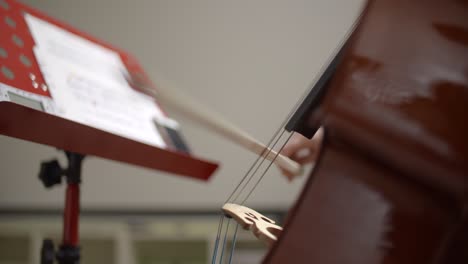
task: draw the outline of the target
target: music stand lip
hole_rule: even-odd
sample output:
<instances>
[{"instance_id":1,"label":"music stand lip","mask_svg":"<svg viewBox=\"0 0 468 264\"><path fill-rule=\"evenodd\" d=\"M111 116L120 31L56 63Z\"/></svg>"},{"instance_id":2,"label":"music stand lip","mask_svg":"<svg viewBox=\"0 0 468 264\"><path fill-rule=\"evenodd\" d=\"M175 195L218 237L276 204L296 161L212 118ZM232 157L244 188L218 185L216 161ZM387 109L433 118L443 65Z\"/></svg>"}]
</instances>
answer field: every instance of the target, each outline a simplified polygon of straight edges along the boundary
<instances>
[{"instance_id":1,"label":"music stand lip","mask_svg":"<svg viewBox=\"0 0 468 264\"><path fill-rule=\"evenodd\" d=\"M62 149L86 155L96 156L147 168L159 170L203 181L208 181L218 167L217 163L167 148L160 148L152 146L81 124L39 111L6 101L0 101L0 134ZM22 40L21 48L12 41L5 41L0 45L7 55L1 57L1 64L13 71L16 76L12 79L8 79L0 72L0 85L6 85L35 95L53 99L48 89L42 89L40 84L46 84L33 51L35 43L24 17L25 14L29 14L61 28L119 54L128 72L146 76L142 67L132 55L123 50L68 25L18 1L6 0L8 8L0 7L0 15L7 15L15 24L14 28L5 23L0 24L2 35L11 36L16 36ZM28 57L30 65L25 65L18 59L22 54ZM38 88L32 85L37 83Z\"/></svg>"},{"instance_id":2,"label":"music stand lip","mask_svg":"<svg viewBox=\"0 0 468 264\"><path fill-rule=\"evenodd\" d=\"M143 167L164 171L198 180L208 181L219 166L216 163L191 156L185 153L159 148L141 143L62 118L3 100L0 104L0 134L37 143L51 146L68 151L127 163Z\"/></svg>"}]
</instances>

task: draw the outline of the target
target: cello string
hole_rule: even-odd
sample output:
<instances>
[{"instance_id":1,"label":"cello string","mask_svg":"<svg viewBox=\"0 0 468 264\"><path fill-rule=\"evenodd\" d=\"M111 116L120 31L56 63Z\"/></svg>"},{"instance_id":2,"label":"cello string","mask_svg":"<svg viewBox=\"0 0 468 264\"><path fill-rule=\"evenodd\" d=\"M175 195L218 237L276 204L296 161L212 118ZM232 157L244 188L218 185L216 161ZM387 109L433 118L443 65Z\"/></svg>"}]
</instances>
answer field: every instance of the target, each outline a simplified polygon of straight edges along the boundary
<instances>
[{"instance_id":1,"label":"cello string","mask_svg":"<svg viewBox=\"0 0 468 264\"><path fill-rule=\"evenodd\" d=\"M263 150L260 155L258 155L253 163L249 168L241 180L236 186L232 192L226 200L224 204L229 202L231 199L239 189L242 184L249 178L254 176L261 164L271 152L273 147L276 145L277 141L272 145L275 139L282 130L282 128L285 124L285 121L283 121L282 125L276 130L274 134L270 139L267 145ZM251 176L249 177L249 174L251 174ZM284 130L283 128L283 132L284 134ZM255 170L253 169L256 168Z\"/></svg>"},{"instance_id":2,"label":"cello string","mask_svg":"<svg viewBox=\"0 0 468 264\"><path fill-rule=\"evenodd\" d=\"M263 162L272 150L273 149L272 144L277 136L281 133L280 138L285 131L284 127L285 127L288 122L313 88L313 85L310 85L303 93L290 110L268 142L267 147L257 156L255 160L231 193L226 200L224 204L230 201L232 197L233 197L240 187L249 176L249 174L253 171L256 166L259 167L258 163ZM258 169L255 169L254 173L250 177L250 178L254 176ZM313 83L317 81L318 77L316 76ZM275 145L278 140L276 140Z\"/></svg>"},{"instance_id":3,"label":"cello string","mask_svg":"<svg viewBox=\"0 0 468 264\"><path fill-rule=\"evenodd\" d=\"M250 174L252 175L249 178L253 175L255 174L258 169L254 169L254 167L258 167L258 164L260 160L264 155L264 153L267 149L265 148L262 152L262 154L257 156L256 160L255 161L249 168L240 181L236 186L232 192L229 196L224 203L224 204L228 203L238 190L243 183L245 182L249 175ZM254 171L252 174L250 173L254 170ZM267 154L268 156L268 153Z\"/></svg>"},{"instance_id":4,"label":"cello string","mask_svg":"<svg viewBox=\"0 0 468 264\"><path fill-rule=\"evenodd\" d=\"M227 235L228 233L230 221L230 217L227 222L226 230L224 235L222 248L221 252L220 259L219 263L222 263L223 258L226 246Z\"/></svg>"},{"instance_id":5,"label":"cello string","mask_svg":"<svg viewBox=\"0 0 468 264\"><path fill-rule=\"evenodd\" d=\"M274 139L291 118L314 87L315 85L328 67L333 61L343 47L346 43L350 36L354 31L362 15L362 11L361 14L355 21L346 34L342 39L328 59L328 63L323 64L321 68L315 76L312 81L308 88L304 91L300 98L291 109L290 111L270 140L267 146L270 146ZM240 182L235 188L227 200L229 201L252 170L262 157L266 149L256 158L256 159L249 169ZM243 205L251 195L262 179L265 174L271 166L272 161L266 169L260 178L255 185L251 190L242 203ZM278 152L279 154L289 140L293 133L291 133L286 141ZM257 171L257 168L254 173L254 175ZM265 156L263 159L267 158Z\"/></svg>"},{"instance_id":6,"label":"cello string","mask_svg":"<svg viewBox=\"0 0 468 264\"><path fill-rule=\"evenodd\" d=\"M239 197L251 181L257 173L258 171L266 160L268 159L264 158L263 158L258 165L257 165L255 170L249 179L245 182L243 186L237 194L232 201L233 201L234 204L238 199ZM275 141L274 143L269 149L265 156L269 155L272 150L277 144L284 134L286 130L283 129L283 130L279 136Z\"/></svg>"},{"instance_id":7,"label":"cello string","mask_svg":"<svg viewBox=\"0 0 468 264\"><path fill-rule=\"evenodd\" d=\"M215 264L216 262L218 248L219 244L220 236L222 230L224 219L224 215L221 215L218 225L217 235L216 238L214 247L212 260L212 264Z\"/></svg>"},{"instance_id":8,"label":"cello string","mask_svg":"<svg viewBox=\"0 0 468 264\"><path fill-rule=\"evenodd\" d=\"M225 202L225 203L229 202L232 197L238 190L242 184L247 178L249 174L253 171L255 166L262 160L265 160L267 156L273 150L272 144L277 136L281 133L280 138L285 131L284 128L294 114L308 95L313 88L313 85L309 85L309 86L302 94L290 110L268 142L267 147L263 150L261 154L257 156L255 160L244 175L241 180L236 186L232 192L228 197ZM314 81L311 83L316 83L321 75L321 73L314 78ZM323 65L321 71L322 73L326 69ZM249 176L253 178L253 175ZM255 174L257 170L253 173Z\"/></svg>"},{"instance_id":9,"label":"cello string","mask_svg":"<svg viewBox=\"0 0 468 264\"><path fill-rule=\"evenodd\" d=\"M242 193L246 187L254 177L265 161L267 156L270 155L271 152L278 142L280 138L281 138L285 131L284 128L281 133L278 137L279 130L274 137L270 140L269 144L268 149L264 149L268 151L267 152L257 158L258 160L261 156L263 158L256 163L255 169L249 178L245 181L244 180L243 186L238 192L236 196L232 199L234 203ZM234 195L234 193L229 197L228 201L231 201L232 196ZM237 188L236 186L236 191L242 183L242 181ZM276 136L277 138L275 141Z\"/></svg>"},{"instance_id":10,"label":"cello string","mask_svg":"<svg viewBox=\"0 0 468 264\"><path fill-rule=\"evenodd\" d=\"M281 130L281 129L285 127L288 122L314 87L315 85L331 63L332 63L336 56L337 56L356 26L358 18L351 28L340 42L340 43L334 50L332 54L328 57L327 61L328 63L323 64L311 83L308 87L302 94L293 106L290 111L282 122L280 126L276 131L268 143L268 147L270 147L271 143ZM252 166L250 168L248 172L250 171L262 156L263 155L259 155ZM239 188L240 183L229 197L228 201L237 189ZM244 181L247 176L247 174L242 178L241 182ZM262 158L266 160L266 156ZM294 133L292 131L291 135Z\"/></svg>"},{"instance_id":11,"label":"cello string","mask_svg":"<svg viewBox=\"0 0 468 264\"><path fill-rule=\"evenodd\" d=\"M272 160L268 165L266 169L265 169L260 177L251 189L247 195L241 203L241 205L243 205L251 195L256 188L257 188L259 184L267 173L274 162L274 161L278 156L290 139L293 134L291 133L288 137L287 139L281 147L280 149Z\"/></svg>"},{"instance_id":12,"label":"cello string","mask_svg":"<svg viewBox=\"0 0 468 264\"><path fill-rule=\"evenodd\" d=\"M229 260L228 264L231 264L234 250L235 250L235 246L237 239L237 235L239 224L237 224L235 229L234 236L232 242L231 250L230 253Z\"/></svg>"},{"instance_id":13,"label":"cello string","mask_svg":"<svg viewBox=\"0 0 468 264\"><path fill-rule=\"evenodd\" d=\"M247 180L245 186L241 189L240 193L242 193L247 185L255 175L262 164L266 159L266 158L276 145L282 137L286 131L284 128L287 123L298 108L302 102L309 93L312 87L310 87L304 91L301 97L291 109L286 117L270 139L268 143L266 148L256 158L247 171L226 200L225 203L229 202L231 199L239 189L242 184ZM222 215L220 221L221 222L218 226L218 232L215 244L215 251L213 255L212 264L215 264L219 242L221 230L222 223L225 215ZM249 197L262 179L273 162L270 163L257 182L244 200L242 204L244 204ZM274 161L289 139L291 137L292 133L291 133L286 141L282 146L280 151L278 151L273 160ZM234 236L237 237L237 226L236 231ZM233 252L231 252L230 261L231 261ZM221 262L223 253L221 253ZM237 200L238 194L235 200ZM249 178L247 181L248 176ZM223 247L224 249L224 242Z\"/></svg>"},{"instance_id":14,"label":"cello string","mask_svg":"<svg viewBox=\"0 0 468 264\"><path fill-rule=\"evenodd\" d=\"M265 175L279 154L279 153L284 147L289 140L292 135L291 133L285 142L281 147L280 150L269 164L248 194L246 198L243 200L242 205L248 199ZM222 263L226 246L227 235L228 233L230 220L229 218L227 225L226 230L224 235L222 249L219 263ZM238 226L239 226L237 223L236 227L229 257L229 263L231 263L235 246L237 240ZM218 247L219 242L219 238L221 230L218 226L218 232L216 241L215 252L213 255L212 263L215 263L217 255L216 251ZM285 130L284 129L275 142L273 146L277 144L284 134ZM257 170L266 159L262 159L260 164L256 170ZM255 174L255 173L250 177L249 182ZM223 217L220 221L221 221L225 218ZM246 184L241 191L245 188Z\"/></svg>"},{"instance_id":15,"label":"cello string","mask_svg":"<svg viewBox=\"0 0 468 264\"><path fill-rule=\"evenodd\" d=\"M267 147L263 150L261 154L257 156L255 160L241 179L227 199L225 203L229 202L234 195L238 190L242 184L257 165L257 167L254 172L249 178L254 177L258 170L261 165L259 162L262 163L266 158L270 151L271 152L273 148L271 146L273 142L274 146L283 135L286 130L284 128L290 119L309 93L313 86L310 87L304 91L300 98L291 109L279 127L275 132L268 142ZM215 251L213 255L212 264L215 264L219 242L221 230L220 226L222 226L224 215L222 215L220 221L218 228L218 232L217 237L215 244ZM261 177L256 183L247 196L244 200L242 204L248 199L263 177L271 166L273 162L271 162L263 173ZM291 133L286 141L281 148L277 153L273 160L275 160L280 152L284 147L292 135L294 133ZM279 133L280 135L276 141L275 140ZM242 193L245 187L240 191ZM237 234L236 230L235 237Z\"/></svg>"},{"instance_id":16,"label":"cello string","mask_svg":"<svg viewBox=\"0 0 468 264\"><path fill-rule=\"evenodd\" d=\"M280 127L275 134L270 140L268 147L263 150L261 155L259 155L249 169L235 189L231 194L225 203L229 202L232 197L239 188L241 184L245 181L247 177L252 170L257 164L257 167L254 172L250 177L246 184L254 177L259 168L263 163L266 159L266 155L269 155L273 148L278 142L281 138L285 131L285 130ZM218 226L218 230L215 245L212 261L212 264L216 264L217 252L219 246L220 236L222 228L224 217L222 213ZM234 240L229 259L229 263L231 263L233 251L237 237L238 224L236 228L234 235ZM229 225L229 221L228 223L226 231L224 238L223 247L221 255L220 262L221 263L223 257L224 251L227 232ZM281 131L280 136L276 140L273 145L273 147L270 146ZM245 184L240 193L244 190L246 185ZM266 153L265 155L265 151L269 151Z\"/></svg>"},{"instance_id":17,"label":"cello string","mask_svg":"<svg viewBox=\"0 0 468 264\"><path fill-rule=\"evenodd\" d=\"M327 63L322 64L320 69L313 79L311 83L307 89L303 93L300 98L296 103L291 109L289 113L282 123L280 127L284 127L294 114L308 95L310 93L321 77L325 72L330 64L335 60L343 48L346 44L351 35L355 30L361 18L363 13L362 13L356 18L354 22L348 30L345 35L340 41L340 43L336 46L331 54L327 59ZM270 165L267 169L272 165ZM277 152L280 153L280 151ZM275 135L276 137L276 132Z\"/></svg>"},{"instance_id":18,"label":"cello string","mask_svg":"<svg viewBox=\"0 0 468 264\"><path fill-rule=\"evenodd\" d=\"M259 167L258 163L263 162L272 150L273 149L272 144L277 136L281 133L280 138L286 130L284 128L288 122L302 103L313 88L313 85L310 85L302 94L290 110L268 142L267 147L263 150L261 154L257 156L255 160L244 175L239 183L235 187L231 194L228 197L225 202L225 203L229 202L234 195L256 166ZM312 83L316 83L318 79L321 75L317 75ZM251 179L258 170L259 169L255 169L254 173L250 177ZM324 71L325 67L322 67L322 72Z\"/></svg>"},{"instance_id":19,"label":"cello string","mask_svg":"<svg viewBox=\"0 0 468 264\"><path fill-rule=\"evenodd\" d=\"M255 175L259 168L266 159L267 155L271 152L273 148L278 142L280 138L281 138L285 131L284 128L282 131L282 128L287 120L285 120L275 133L268 143L268 146L264 149L260 155L258 155L254 163L250 167L247 172L226 201L225 203L229 202L229 201L239 188L246 179L255 166L258 165L254 172L250 177L247 183L250 182L251 178ZM213 253L212 264L215 264L218 253L219 242L223 224L224 218L224 214L221 213L221 216L218 225L218 229L216 237L214 252ZM278 138L275 142L271 148L273 142L280 132L282 132ZM237 232L238 224L234 235L235 239L237 236ZM223 245L223 249L221 255L221 260L223 255L224 249L224 242ZM224 238L226 240L227 229ZM230 258L230 262L232 258L232 250ZM245 185L243 189L241 190L245 189ZM229 221L228 226L229 228Z\"/></svg>"},{"instance_id":20,"label":"cello string","mask_svg":"<svg viewBox=\"0 0 468 264\"><path fill-rule=\"evenodd\" d=\"M241 204L242 206L250 196L261 181L279 154L279 153L284 147L292 136L292 132L285 142L272 160L262 174ZM216 264L217 252L218 248L220 239L220 235L222 232L222 228L224 217L222 214L220 221L218 225L218 229L212 261L212 264ZM221 264L224 257L224 253L226 248L226 243L228 231L229 230L230 218L229 218L227 223L226 230L224 234L222 248L220 257L219 262ZM238 228L239 224L237 224L235 230L230 251L228 263L231 264L236 243L237 239ZM280 136L276 141L274 145L278 142L281 138L285 131L284 129ZM260 162L262 163L266 160L264 159ZM249 181L251 180L254 174L253 174Z\"/></svg>"}]
</instances>

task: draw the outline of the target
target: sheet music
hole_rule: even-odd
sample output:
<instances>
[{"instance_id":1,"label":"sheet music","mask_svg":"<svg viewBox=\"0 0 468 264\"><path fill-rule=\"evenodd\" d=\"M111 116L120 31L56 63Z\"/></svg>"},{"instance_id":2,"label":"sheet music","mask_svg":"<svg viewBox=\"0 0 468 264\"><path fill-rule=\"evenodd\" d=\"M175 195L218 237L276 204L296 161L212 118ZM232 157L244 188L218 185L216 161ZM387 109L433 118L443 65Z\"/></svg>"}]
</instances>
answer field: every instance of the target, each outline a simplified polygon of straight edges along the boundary
<instances>
[{"instance_id":1,"label":"sheet music","mask_svg":"<svg viewBox=\"0 0 468 264\"><path fill-rule=\"evenodd\" d=\"M152 98L134 90L129 86L123 74L126 70L119 54L57 27L26 13L25 17L36 44L34 51L40 67L55 103L58 115L64 118L90 126L134 140L165 149L166 145L154 124L154 120L167 120L174 121L167 118L157 106Z\"/></svg>"},{"instance_id":2,"label":"sheet music","mask_svg":"<svg viewBox=\"0 0 468 264\"><path fill-rule=\"evenodd\" d=\"M29 14L25 14L25 18L37 47L42 50L61 59L66 61L71 64L75 64L79 67L94 73L101 78L105 79L110 82L117 82L126 86L126 81L122 74L126 69L118 53L97 44L67 31L48 22L35 17Z\"/></svg>"}]
</instances>

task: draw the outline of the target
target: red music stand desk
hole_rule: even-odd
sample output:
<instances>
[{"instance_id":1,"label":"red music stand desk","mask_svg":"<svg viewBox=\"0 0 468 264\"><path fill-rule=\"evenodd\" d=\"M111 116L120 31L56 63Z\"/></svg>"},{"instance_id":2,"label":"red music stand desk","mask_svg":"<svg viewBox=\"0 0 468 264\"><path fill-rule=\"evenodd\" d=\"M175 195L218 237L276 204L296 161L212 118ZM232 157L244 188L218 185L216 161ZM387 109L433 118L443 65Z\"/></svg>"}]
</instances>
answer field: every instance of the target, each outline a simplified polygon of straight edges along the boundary
<instances>
[{"instance_id":1,"label":"red music stand desk","mask_svg":"<svg viewBox=\"0 0 468 264\"><path fill-rule=\"evenodd\" d=\"M79 189L81 165L84 155L91 155L145 167L205 181L217 170L218 164L194 157L187 152L168 147L158 147L151 145L63 118L52 111L53 98L49 89L34 52L36 44L25 18L26 13L114 52L118 53L127 71L133 75L146 76L142 68L132 56L121 50L96 39L19 2L12 0L0 0L0 134L55 147L66 151L69 164L68 168L63 169L53 162L43 163L40 176L46 186L59 182L62 175L67 177L67 188L64 215L63 238L59 251L55 254L49 240L43 244L42 263L53 263L55 258L60 263L79 263L78 230L79 204ZM43 102L41 109L26 106L22 101L29 100Z\"/></svg>"}]
</instances>

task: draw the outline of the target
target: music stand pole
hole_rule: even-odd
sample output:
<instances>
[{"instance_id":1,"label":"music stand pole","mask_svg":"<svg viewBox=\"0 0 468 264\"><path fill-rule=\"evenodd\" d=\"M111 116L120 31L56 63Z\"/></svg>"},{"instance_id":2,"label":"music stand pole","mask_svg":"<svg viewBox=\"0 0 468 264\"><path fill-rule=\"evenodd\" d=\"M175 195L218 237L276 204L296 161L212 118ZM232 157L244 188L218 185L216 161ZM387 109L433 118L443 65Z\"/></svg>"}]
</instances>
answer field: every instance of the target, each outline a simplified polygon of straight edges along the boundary
<instances>
[{"instance_id":1,"label":"music stand pole","mask_svg":"<svg viewBox=\"0 0 468 264\"><path fill-rule=\"evenodd\" d=\"M62 242L56 253L51 239L44 239L41 254L41 264L52 264L56 258L58 264L78 264L80 259L79 236L79 222L80 200L80 192L81 174L82 162L85 156L80 154L65 151L68 161L68 169L62 169L57 160L42 163L39 177L46 187L49 188L57 184L61 183L61 177L65 175L67 184L64 213L63 214L63 235Z\"/></svg>"}]
</instances>

